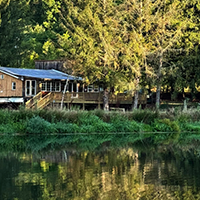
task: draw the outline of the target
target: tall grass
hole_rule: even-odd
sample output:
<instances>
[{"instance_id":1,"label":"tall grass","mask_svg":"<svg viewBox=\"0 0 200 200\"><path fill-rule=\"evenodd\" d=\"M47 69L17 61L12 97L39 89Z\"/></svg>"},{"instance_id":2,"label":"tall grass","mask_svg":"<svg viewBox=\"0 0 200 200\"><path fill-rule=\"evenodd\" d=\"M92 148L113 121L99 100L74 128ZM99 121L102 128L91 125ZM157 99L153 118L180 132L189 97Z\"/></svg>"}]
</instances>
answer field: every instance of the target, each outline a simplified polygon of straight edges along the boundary
<instances>
[{"instance_id":1,"label":"tall grass","mask_svg":"<svg viewBox=\"0 0 200 200\"><path fill-rule=\"evenodd\" d=\"M77 110L67 111L69 110L27 110L22 108L19 110L0 110L0 133L7 133L5 134L13 133L36 134L42 134L71 133L99 133L122 132L140 133L147 132L176 132L176 133L184 131L188 132L193 131L200 132L200 111L196 109L191 109L186 112L182 112L181 110L177 110L162 112L147 110L136 110L132 112L105 112L102 110L85 111Z\"/></svg>"}]
</instances>

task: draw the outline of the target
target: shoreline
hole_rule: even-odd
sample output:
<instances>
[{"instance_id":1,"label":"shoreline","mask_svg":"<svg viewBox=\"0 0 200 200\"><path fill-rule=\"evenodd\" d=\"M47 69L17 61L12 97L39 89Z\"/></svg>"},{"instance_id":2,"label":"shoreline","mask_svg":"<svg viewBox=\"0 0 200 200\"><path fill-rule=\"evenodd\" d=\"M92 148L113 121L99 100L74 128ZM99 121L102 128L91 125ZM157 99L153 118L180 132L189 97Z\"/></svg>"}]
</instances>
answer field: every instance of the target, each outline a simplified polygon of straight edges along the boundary
<instances>
[{"instance_id":1,"label":"shoreline","mask_svg":"<svg viewBox=\"0 0 200 200\"><path fill-rule=\"evenodd\" d=\"M101 110L86 111L76 110L27 110L23 108L19 110L0 110L0 134L15 134L19 135L21 134L30 135L34 134L71 135L82 135L106 134L108 135L115 134L165 134L170 133L172 136L180 133L195 134L200 133L200 111L196 109L190 110L188 112L184 112L176 110L172 112L163 112L148 110L135 110L131 112L108 112Z\"/></svg>"}]
</instances>

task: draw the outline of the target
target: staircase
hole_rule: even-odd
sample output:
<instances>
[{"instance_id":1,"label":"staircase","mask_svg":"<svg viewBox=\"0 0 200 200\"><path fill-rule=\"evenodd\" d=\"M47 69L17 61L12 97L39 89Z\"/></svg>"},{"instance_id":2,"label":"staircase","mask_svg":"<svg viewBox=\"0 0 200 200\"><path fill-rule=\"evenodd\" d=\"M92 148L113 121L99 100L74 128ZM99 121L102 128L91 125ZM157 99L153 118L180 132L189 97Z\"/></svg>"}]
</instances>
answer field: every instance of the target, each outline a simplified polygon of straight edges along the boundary
<instances>
[{"instance_id":1,"label":"staircase","mask_svg":"<svg viewBox=\"0 0 200 200\"><path fill-rule=\"evenodd\" d=\"M42 109L47 106L53 101L54 93L51 92L46 95L43 98L42 96L42 92L39 92L38 94L28 101L26 103L26 108L29 109Z\"/></svg>"}]
</instances>

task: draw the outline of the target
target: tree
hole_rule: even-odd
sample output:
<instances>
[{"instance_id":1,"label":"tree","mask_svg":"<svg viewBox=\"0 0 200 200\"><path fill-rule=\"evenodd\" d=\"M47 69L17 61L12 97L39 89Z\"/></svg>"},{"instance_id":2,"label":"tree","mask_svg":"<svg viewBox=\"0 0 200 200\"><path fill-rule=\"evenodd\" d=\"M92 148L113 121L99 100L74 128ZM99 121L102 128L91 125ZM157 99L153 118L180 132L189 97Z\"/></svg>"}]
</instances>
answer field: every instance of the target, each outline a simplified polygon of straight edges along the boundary
<instances>
[{"instance_id":1,"label":"tree","mask_svg":"<svg viewBox=\"0 0 200 200\"><path fill-rule=\"evenodd\" d=\"M134 32L128 31L129 27L125 24L129 22L124 23L125 4L122 2L116 2L112 0L107 0L93 1L89 0L85 1L77 1L69 0L58 4L54 3L54 15L57 21L65 31L69 34L72 39L72 47L69 51L65 51L65 34L60 34L58 43L66 53L65 55L76 61L74 68L77 74L86 77L86 83L93 83L99 81L103 86L105 88L115 86L118 90L122 89L122 85L126 85L126 90L129 85L136 87L135 80L140 74L141 61L139 58L141 50L137 52L139 48L137 41L135 38ZM108 102L107 92L105 92L105 98ZM104 101L104 105L108 104Z\"/></svg>"},{"instance_id":2,"label":"tree","mask_svg":"<svg viewBox=\"0 0 200 200\"><path fill-rule=\"evenodd\" d=\"M136 29L140 35L139 40L139 44L140 42L143 52L143 56L147 61L147 66L152 66L153 71L155 75L155 82L157 86L156 97L156 107L159 108L160 102L160 95L162 82L163 80L164 68L163 64L167 61L167 55L171 52L177 51L177 47L179 49L182 47L177 45L181 41L183 34L186 29L187 25L187 21L183 14L181 7L181 2L177 0L171 1L164 1L160 0L156 1L146 0L138 2L133 0L131 5L136 5L136 10L135 14L141 22Z\"/></svg>"},{"instance_id":3,"label":"tree","mask_svg":"<svg viewBox=\"0 0 200 200\"><path fill-rule=\"evenodd\" d=\"M34 67L34 61L37 59L56 59L60 57L60 51L59 46L56 46L58 39L54 30L49 28L49 24L45 23L49 13L49 9L43 0L33 0L29 1L23 0L21 1L14 0L10 1L1 1L0 7L1 19L2 20L0 32L0 66L21 67Z\"/></svg>"}]
</instances>

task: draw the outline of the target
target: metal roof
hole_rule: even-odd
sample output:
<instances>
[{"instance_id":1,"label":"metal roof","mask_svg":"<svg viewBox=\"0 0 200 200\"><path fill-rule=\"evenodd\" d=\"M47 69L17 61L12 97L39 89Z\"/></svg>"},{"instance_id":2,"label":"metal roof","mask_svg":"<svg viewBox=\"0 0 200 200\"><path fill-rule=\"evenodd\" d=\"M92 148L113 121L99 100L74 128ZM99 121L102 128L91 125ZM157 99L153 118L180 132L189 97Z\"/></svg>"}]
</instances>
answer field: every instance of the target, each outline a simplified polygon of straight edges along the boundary
<instances>
[{"instance_id":1,"label":"metal roof","mask_svg":"<svg viewBox=\"0 0 200 200\"><path fill-rule=\"evenodd\" d=\"M77 77L73 76L67 74L53 69L49 70L37 69L30 69L18 68L0 67L0 71L11 75L13 76L24 77L36 78L43 79L53 79L62 80L60 79L69 80L82 80L82 78L81 77Z\"/></svg>"}]
</instances>

